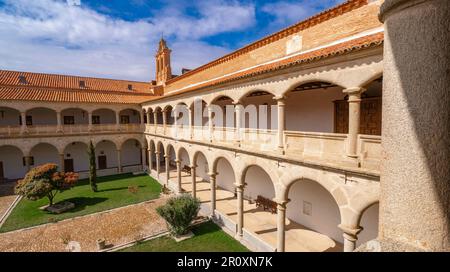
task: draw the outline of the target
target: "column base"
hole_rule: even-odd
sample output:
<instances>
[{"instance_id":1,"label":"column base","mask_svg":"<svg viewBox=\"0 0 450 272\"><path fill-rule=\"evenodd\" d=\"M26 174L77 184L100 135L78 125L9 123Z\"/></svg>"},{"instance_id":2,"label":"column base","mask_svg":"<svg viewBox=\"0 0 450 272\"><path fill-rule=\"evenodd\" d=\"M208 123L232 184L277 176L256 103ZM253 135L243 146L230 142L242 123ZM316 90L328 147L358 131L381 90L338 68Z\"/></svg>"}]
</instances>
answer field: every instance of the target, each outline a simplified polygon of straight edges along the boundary
<instances>
[{"instance_id":1,"label":"column base","mask_svg":"<svg viewBox=\"0 0 450 272\"><path fill-rule=\"evenodd\" d=\"M426 250L422 248L414 246L413 245L394 240L388 239L379 240L375 239L367 242L361 245L354 250L354 252L426 252Z\"/></svg>"}]
</instances>

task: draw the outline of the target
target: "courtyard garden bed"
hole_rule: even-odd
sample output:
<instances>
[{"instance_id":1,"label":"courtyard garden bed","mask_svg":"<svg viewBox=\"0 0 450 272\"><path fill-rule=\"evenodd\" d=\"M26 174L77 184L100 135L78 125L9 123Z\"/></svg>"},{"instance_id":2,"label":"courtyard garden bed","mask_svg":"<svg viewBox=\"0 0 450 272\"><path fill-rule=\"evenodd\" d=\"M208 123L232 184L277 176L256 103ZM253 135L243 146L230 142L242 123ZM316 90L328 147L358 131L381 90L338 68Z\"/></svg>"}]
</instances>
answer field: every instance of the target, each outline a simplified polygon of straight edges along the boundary
<instances>
[{"instance_id":1,"label":"courtyard garden bed","mask_svg":"<svg viewBox=\"0 0 450 272\"><path fill-rule=\"evenodd\" d=\"M0 232L5 232L47 223L54 222L69 218L107 210L158 198L161 191L161 187L158 182L147 175L143 175L135 176L131 174L116 175L98 178L98 192L93 192L87 179L79 181L75 187L55 196L55 203L64 201L68 201L75 204L75 208L60 214L54 214L44 211L39 208L48 204L48 199L41 199L34 201L23 199L17 205L1 228Z\"/></svg>"},{"instance_id":2,"label":"courtyard garden bed","mask_svg":"<svg viewBox=\"0 0 450 272\"><path fill-rule=\"evenodd\" d=\"M226 233L218 226L212 222L208 221L192 228L192 232L196 235L189 239L178 242L175 241L170 235L143 242L137 243L137 244L122 250L122 252L248 252L248 249Z\"/></svg>"}]
</instances>

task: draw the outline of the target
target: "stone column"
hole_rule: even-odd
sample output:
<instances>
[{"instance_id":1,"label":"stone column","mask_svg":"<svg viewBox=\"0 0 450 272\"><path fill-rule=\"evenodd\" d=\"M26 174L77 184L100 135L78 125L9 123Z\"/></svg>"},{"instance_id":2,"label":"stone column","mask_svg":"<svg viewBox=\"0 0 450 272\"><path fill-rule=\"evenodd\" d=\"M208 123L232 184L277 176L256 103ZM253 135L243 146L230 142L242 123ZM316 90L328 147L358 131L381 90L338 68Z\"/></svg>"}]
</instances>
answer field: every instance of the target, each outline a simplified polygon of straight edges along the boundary
<instances>
[{"instance_id":1,"label":"stone column","mask_svg":"<svg viewBox=\"0 0 450 272\"><path fill-rule=\"evenodd\" d=\"M151 124L151 120L150 122L151 118L150 120L151 116L151 115L149 111L148 110L146 114L147 116L147 124L150 125Z\"/></svg>"},{"instance_id":2,"label":"stone column","mask_svg":"<svg viewBox=\"0 0 450 272\"><path fill-rule=\"evenodd\" d=\"M166 134L167 117L167 110L163 110L162 112L163 118L163 133Z\"/></svg>"},{"instance_id":3,"label":"stone column","mask_svg":"<svg viewBox=\"0 0 450 272\"><path fill-rule=\"evenodd\" d=\"M208 174L210 178L210 184L211 202L211 217L213 218L215 217L216 201L216 173L208 173Z\"/></svg>"},{"instance_id":4,"label":"stone column","mask_svg":"<svg viewBox=\"0 0 450 272\"><path fill-rule=\"evenodd\" d=\"M158 151L155 152L156 156L156 167L157 177L159 180L160 168L160 152Z\"/></svg>"},{"instance_id":5,"label":"stone column","mask_svg":"<svg viewBox=\"0 0 450 272\"><path fill-rule=\"evenodd\" d=\"M243 235L244 215L244 202L243 194L245 185L239 184L235 184L236 188L237 196L237 203L238 201L237 210L237 216L238 221L237 224L237 233L240 237L241 236Z\"/></svg>"},{"instance_id":6,"label":"stone column","mask_svg":"<svg viewBox=\"0 0 450 272\"><path fill-rule=\"evenodd\" d=\"M236 131L235 142L239 144L240 144L241 140L241 136L242 116L242 107L243 107L238 101L236 104L235 102L236 120Z\"/></svg>"},{"instance_id":7,"label":"stone column","mask_svg":"<svg viewBox=\"0 0 450 272\"><path fill-rule=\"evenodd\" d=\"M89 111L88 114L88 131L92 131L92 112Z\"/></svg>"},{"instance_id":8,"label":"stone column","mask_svg":"<svg viewBox=\"0 0 450 272\"><path fill-rule=\"evenodd\" d=\"M117 130L120 130L120 111L116 111L115 114L116 112L116 126Z\"/></svg>"},{"instance_id":9,"label":"stone column","mask_svg":"<svg viewBox=\"0 0 450 272\"><path fill-rule=\"evenodd\" d=\"M26 165L27 172L31 170L31 156L25 156L25 167Z\"/></svg>"},{"instance_id":10,"label":"stone column","mask_svg":"<svg viewBox=\"0 0 450 272\"><path fill-rule=\"evenodd\" d=\"M194 198L198 197L196 195L196 165L192 165L190 166L191 170L192 184L192 194Z\"/></svg>"},{"instance_id":11,"label":"stone column","mask_svg":"<svg viewBox=\"0 0 450 272\"><path fill-rule=\"evenodd\" d=\"M285 250L285 230L286 210L286 206L288 202L287 200L279 201L275 200L277 203L277 252L284 252Z\"/></svg>"},{"instance_id":12,"label":"stone column","mask_svg":"<svg viewBox=\"0 0 450 272\"><path fill-rule=\"evenodd\" d=\"M357 141L360 128L360 116L361 98L361 94L365 89L357 87L353 88L349 88L342 91L348 95L349 111L348 127L347 146L347 156L354 158L358 158L357 149Z\"/></svg>"},{"instance_id":13,"label":"stone column","mask_svg":"<svg viewBox=\"0 0 450 272\"><path fill-rule=\"evenodd\" d=\"M181 162L180 160L176 160L177 174L177 193L180 194L182 193L182 184L181 167Z\"/></svg>"},{"instance_id":14,"label":"stone column","mask_svg":"<svg viewBox=\"0 0 450 272\"><path fill-rule=\"evenodd\" d=\"M57 120L57 132L59 133L63 131L62 129L61 112L59 111L56 112Z\"/></svg>"},{"instance_id":15,"label":"stone column","mask_svg":"<svg viewBox=\"0 0 450 272\"><path fill-rule=\"evenodd\" d=\"M278 118L278 122L277 126L278 128L277 132L278 140L278 149L280 153L284 154L284 140L285 120L285 98L283 97L279 97L275 98L277 102Z\"/></svg>"},{"instance_id":16,"label":"stone column","mask_svg":"<svg viewBox=\"0 0 450 272\"><path fill-rule=\"evenodd\" d=\"M119 149L117 149L117 157L118 169L118 173L122 173L122 165L121 154L121 150Z\"/></svg>"},{"instance_id":17,"label":"stone column","mask_svg":"<svg viewBox=\"0 0 450 272\"><path fill-rule=\"evenodd\" d=\"M146 165L146 148L141 148L141 155L142 167L142 171L145 171Z\"/></svg>"},{"instance_id":18,"label":"stone column","mask_svg":"<svg viewBox=\"0 0 450 272\"><path fill-rule=\"evenodd\" d=\"M212 116L213 112L211 104L209 107L208 105L208 125L209 141L212 142L213 140L213 128L214 130L213 125Z\"/></svg>"},{"instance_id":19,"label":"stone column","mask_svg":"<svg viewBox=\"0 0 450 272\"><path fill-rule=\"evenodd\" d=\"M165 164L166 180L166 186L169 186L169 182L170 170L170 164L169 166L170 161L170 157L167 155L163 156L165 157Z\"/></svg>"},{"instance_id":20,"label":"stone column","mask_svg":"<svg viewBox=\"0 0 450 272\"><path fill-rule=\"evenodd\" d=\"M158 123L157 125L158 120L157 115L157 111L154 111L153 114L154 122L154 126L155 132L156 134Z\"/></svg>"},{"instance_id":21,"label":"stone column","mask_svg":"<svg viewBox=\"0 0 450 272\"><path fill-rule=\"evenodd\" d=\"M144 115L145 115L144 111L141 110L140 113L140 123L143 127L145 123L144 120L145 122L144 118L145 120Z\"/></svg>"},{"instance_id":22,"label":"stone column","mask_svg":"<svg viewBox=\"0 0 450 272\"><path fill-rule=\"evenodd\" d=\"M189 139L192 139L193 135L193 112L194 112L190 107L189 110Z\"/></svg>"},{"instance_id":23,"label":"stone column","mask_svg":"<svg viewBox=\"0 0 450 272\"><path fill-rule=\"evenodd\" d=\"M65 158L64 153L60 153L59 155L60 159L60 170L61 172L65 172L64 164Z\"/></svg>"},{"instance_id":24,"label":"stone column","mask_svg":"<svg viewBox=\"0 0 450 272\"><path fill-rule=\"evenodd\" d=\"M355 250L356 246L356 242L358 238L357 236L362 230L362 228L360 227L354 228L350 228L342 225L338 225L339 228L343 231L344 243L344 252L351 252Z\"/></svg>"},{"instance_id":25,"label":"stone column","mask_svg":"<svg viewBox=\"0 0 450 272\"><path fill-rule=\"evenodd\" d=\"M450 50L449 44L450 38L449 24L450 12L450 0L420 0L416 1L398 0L385 0L380 11L380 17L384 24L384 58L382 124L383 146L384 151L380 177L381 195L379 236L382 251L407 249L412 250L450 251L450 168L448 164L450 157L450 140L449 136L450 118L449 112L450 98L449 92L450 80L449 66Z\"/></svg>"},{"instance_id":26,"label":"stone column","mask_svg":"<svg viewBox=\"0 0 450 272\"><path fill-rule=\"evenodd\" d=\"M153 163L152 158L152 152L151 148L149 148L147 149L148 153L148 171L151 176L152 167Z\"/></svg>"},{"instance_id":27,"label":"stone column","mask_svg":"<svg viewBox=\"0 0 450 272\"><path fill-rule=\"evenodd\" d=\"M22 120L21 129L21 133L25 133L27 132L26 119L26 112L20 112L21 116L21 122Z\"/></svg>"}]
</instances>

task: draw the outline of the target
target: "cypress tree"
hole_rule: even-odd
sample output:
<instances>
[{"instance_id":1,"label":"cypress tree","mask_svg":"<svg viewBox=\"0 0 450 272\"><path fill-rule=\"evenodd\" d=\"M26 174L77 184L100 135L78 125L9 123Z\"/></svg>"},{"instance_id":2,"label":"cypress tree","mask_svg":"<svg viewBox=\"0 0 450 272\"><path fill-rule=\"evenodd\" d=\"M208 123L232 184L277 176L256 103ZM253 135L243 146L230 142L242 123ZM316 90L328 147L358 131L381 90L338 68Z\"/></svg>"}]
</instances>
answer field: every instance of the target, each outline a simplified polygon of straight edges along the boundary
<instances>
[{"instance_id":1,"label":"cypress tree","mask_svg":"<svg viewBox=\"0 0 450 272\"><path fill-rule=\"evenodd\" d=\"M89 158L89 180L91 188L94 192L97 192L97 186L96 181L97 177L96 170L96 161L95 148L93 145L92 141L90 141L88 152Z\"/></svg>"}]
</instances>

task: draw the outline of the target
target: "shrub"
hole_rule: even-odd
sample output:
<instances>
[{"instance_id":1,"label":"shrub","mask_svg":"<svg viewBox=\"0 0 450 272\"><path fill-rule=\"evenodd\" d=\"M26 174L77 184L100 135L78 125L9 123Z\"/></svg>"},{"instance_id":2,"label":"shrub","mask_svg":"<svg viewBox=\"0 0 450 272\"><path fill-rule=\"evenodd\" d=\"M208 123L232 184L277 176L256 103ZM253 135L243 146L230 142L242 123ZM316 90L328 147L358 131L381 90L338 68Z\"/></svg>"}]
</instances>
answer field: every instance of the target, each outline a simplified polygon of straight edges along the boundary
<instances>
[{"instance_id":1,"label":"shrub","mask_svg":"<svg viewBox=\"0 0 450 272\"><path fill-rule=\"evenodd\" d=\"M200 209L200 200L197 198L195 198L188 194L184 194L182 195L170 198L165 205L161 206L156 209L159 215L164 218L167 222L169 226L170 231L175 235L182 235L187 233L190 225L192 221L197 215Z\"/></svg>"},{"instance_id":2,"label":"shrub","mask_svg":"<svg viewBox=\"0 0 450 272\"><path fill-rule=\"evenodd\" d=\"M15 188L15 193L23 196L30 200L36 200L45 197L49 198L49 205L53 205L53 199L57 193L69 189L75 185L78 180L78 175L72 172L66 173L57 172L57 165L49 163L36 167L29 171L23 179L19 180Z\"/></svg>"}]
</instances>

